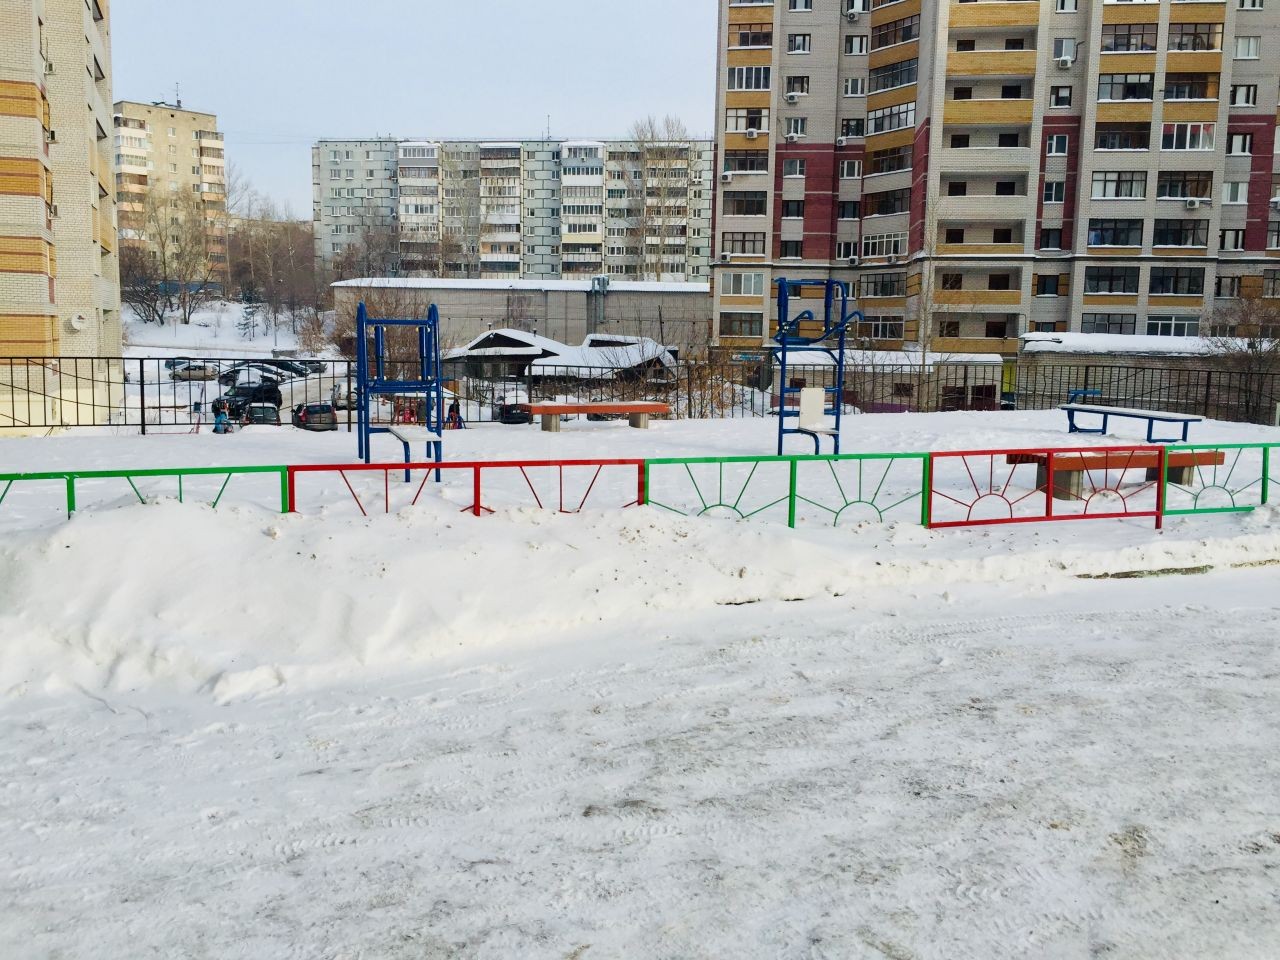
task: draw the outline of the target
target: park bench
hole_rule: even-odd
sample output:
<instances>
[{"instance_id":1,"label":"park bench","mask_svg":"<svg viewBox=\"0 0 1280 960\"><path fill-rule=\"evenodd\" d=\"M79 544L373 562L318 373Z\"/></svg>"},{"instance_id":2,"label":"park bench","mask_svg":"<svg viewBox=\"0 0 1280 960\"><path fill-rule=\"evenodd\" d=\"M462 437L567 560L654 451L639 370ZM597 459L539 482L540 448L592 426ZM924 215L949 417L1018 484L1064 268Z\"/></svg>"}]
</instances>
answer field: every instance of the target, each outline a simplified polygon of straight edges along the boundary
<instances>
[{"instance_id":1,"label":"park bench","mask_svg":"<svg viewBox=\"0 0 1280 960\"><path fill-rule=\"evenodd\" d=\"M1166 442L1187 441L1189 424L1202 422L1203 418L1198 416L1167 412L1151 411L1133 408L1115 407L1081 403L1067 403L1058 408L1067 412L1070 433L1087 433L1106 434L1109 418L1129 418L1147 421L1147 441L1151 443ZM1154 438L1153 433L1156 423L1166 423L1181 424L1181 438ZM1082 427L1077 424L1075 416L1080 413L1098 415L1102 418L1100 427Z\"/></svg>"},{"instance_id":2,"label":"park bench","mask_svg":"<svg viewBox=\"0 0 1280 960\"><path fill-rule=\"evenodd\" d=\"M405 461L406 464L413 462L411 447L413 443L424 442L424 455L423 462L434 460L439 461L442 456L442 444L440 436L424 426L405 425L401 424L388 427L387 432L403 444ZM406 483L410 478L410 472L406 469L405 476Z\"/></svg>"},{"instance_id":3,"label":"park bench","mask_svg":"<svg viewBox=\"0 0 1280 960\"><path fill-rule=\"evenodd\" d=\"M553 402L521 404L520 407L531 415L541 415L541 430L549 432L559 432L561 416L575 414L602 414L627 415L630 427L648 429L650 414L670 414L670 406L665 403L645 401L628 401L624 402Z\"/></svg>"},{"instance_id":4,"label":"park bench","mask_svg":"<svg viewBox=\"0 0 1280 960\"><path fill-rule=\"evenodd\" d=\"M1078 452L1053 454L1053 498L1063 500L1082 500L1084 473L1144 469L1146 482L1159 481L1160 450L1142 450L1138 451ZM1192 482L1195 468L1205 466L1219 466L1225 464L1225 453L1220 450L1197 450L1193 451L1169 451L1166 455L1166 470L1169 482L1185 486ZM1009 453L1006 459L1009 464L1037 464L1037 488L1044 488L1047 482L1048 452Z\"/></svg>"}]
</instances>

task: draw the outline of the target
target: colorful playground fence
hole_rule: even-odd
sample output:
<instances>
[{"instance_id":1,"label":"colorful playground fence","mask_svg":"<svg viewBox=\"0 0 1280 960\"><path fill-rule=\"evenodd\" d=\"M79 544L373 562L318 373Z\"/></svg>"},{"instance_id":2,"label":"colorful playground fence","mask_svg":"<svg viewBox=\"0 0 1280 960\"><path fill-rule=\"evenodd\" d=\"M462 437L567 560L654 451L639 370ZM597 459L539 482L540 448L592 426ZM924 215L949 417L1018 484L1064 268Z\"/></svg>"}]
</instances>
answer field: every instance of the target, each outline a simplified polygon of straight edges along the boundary
<instances>
[{"instance_id":1,"label":"colorful playground fence","mask_svg":"<svg viewBox=\"0 0 1280 960\"><path fill-rule=\"evenodd\" d=\"M1271 502L1280 502L1280 482L1273 474L1273 455L1280 445L1256 444L1178 444L1167 447L1171 458L1188 455L1194 459L1186 468L1169 470L1165 479L1164 512L1165 516L1247 512Z\"/></svg>"}]
</instances>

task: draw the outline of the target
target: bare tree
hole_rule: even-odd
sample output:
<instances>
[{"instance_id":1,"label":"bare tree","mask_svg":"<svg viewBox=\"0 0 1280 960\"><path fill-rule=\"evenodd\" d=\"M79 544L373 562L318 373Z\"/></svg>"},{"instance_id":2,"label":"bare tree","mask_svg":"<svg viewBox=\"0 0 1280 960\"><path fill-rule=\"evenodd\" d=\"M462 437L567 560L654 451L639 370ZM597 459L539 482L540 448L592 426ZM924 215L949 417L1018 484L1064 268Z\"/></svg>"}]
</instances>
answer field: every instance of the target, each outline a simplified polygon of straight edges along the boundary
<instances>
[{"instance_id":1,"label":"bare tree","mask_svg":"<svg viewBox=\"0 0 1280 960\"><path fill-rule=\"evenodd\" d=\"M690 178L696 171L700 157L687 129L678 118L668 116L660 120L650 116L633 124L629 134L630 152L626 163L628 239L639 249L636 255L637 280L667 280L675 271L668 269L673 257L687 258Z\"/></svg>"},{"instance_id":2,"label":"bare tree","mask_svg":"<svg viewBox=\"0 0 1280 960\"><path fill-rule=\"evenodd\" d=\"M215 234L202 201L193 194L152 187L143 197L141 210L133 214L131 236L122 246L122 299L146 322L164 323L170 316L175 316L183 323L190 323L193 315L201 306L216 298L219 287L211 240Z\"/></svg>"},{"instance_id":3,"label":"bare tree","mask_svg":"<svg viewBox=\"0 0 1280 960\"><path fill-rule=\"evenodd\" d=\"M1236 299L1216 301L1217 305L1206 318L1209 331L1208 341L1221 366L1237 375L1243 418L1255 422L1263 422L1271 412L1268 405L1275 400L1277 381L1280 377L1280 300L1263 298L1259 289L1245 291Z\"/></svg>"}]
</instances>

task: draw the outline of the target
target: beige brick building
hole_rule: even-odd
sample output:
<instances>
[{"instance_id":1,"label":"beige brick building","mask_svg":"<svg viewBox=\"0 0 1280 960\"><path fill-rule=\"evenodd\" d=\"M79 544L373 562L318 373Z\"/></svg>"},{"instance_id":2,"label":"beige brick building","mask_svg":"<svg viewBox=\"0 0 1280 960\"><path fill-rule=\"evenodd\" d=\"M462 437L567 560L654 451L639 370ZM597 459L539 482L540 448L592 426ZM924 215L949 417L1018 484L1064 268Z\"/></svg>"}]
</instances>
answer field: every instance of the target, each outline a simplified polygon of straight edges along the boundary
<instances>
[{"instance_id":1,"label":"beige brick building","mask_svg":"<svg viewBox=\"0 0 1280 960\"><path fill-rule=\"evenodd\" d=\"M106 0L0 0L0 427L22 425L15 411L34 403L44 411L36 416L80 422L106 415L105 409L74 410L92 391L93 365L31 361L26 358L119 357L121 348L115 201L111 173L111 74L109 13Z\"/></svg>"},{"instance_id":2,"label":"beige brick building","mask_svg":"<svg viewBox=\"0 0 1280 960\"><path fill-rule=\"evenodd\" d=\"M1039 331L1194 336L1215 308L1250 292L1280 298L1280 220L1274 149L1280 60L1280 5L1256 0L1109 2L1026 0L933 3L905 0L720 0L716 219L713 281L719 343L732 349L758 348L774 328L777 278L835 278L851 282L866 320L856 333L867 345L885 349L926 342L933 350L1013 354L1020 334Z\"/></svg>"}]
</instances>

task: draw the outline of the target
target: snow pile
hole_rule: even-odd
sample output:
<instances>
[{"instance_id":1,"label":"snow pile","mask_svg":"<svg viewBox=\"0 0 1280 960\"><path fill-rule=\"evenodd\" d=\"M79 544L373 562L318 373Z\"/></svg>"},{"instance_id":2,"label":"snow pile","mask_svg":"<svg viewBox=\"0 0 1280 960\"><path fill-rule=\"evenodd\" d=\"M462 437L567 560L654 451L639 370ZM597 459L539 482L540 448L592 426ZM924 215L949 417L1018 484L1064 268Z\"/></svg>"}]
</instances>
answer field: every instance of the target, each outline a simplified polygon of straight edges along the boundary
<instances>
[{"instance_id":1,"label":"snow pile","mask_svg":"<svg viewBox=\"0 0 1280 960\"><path fill-rule=\"evenodd\" d=\"M1222 352L1223 347L1221 343L1200 336L1182 337L1144 335L1063 333L1029 333L1022 336L1022 351L1027 353L1134 354L1152 354L1198 356L1210 355Z\"/></svg>"}]
</instances>

